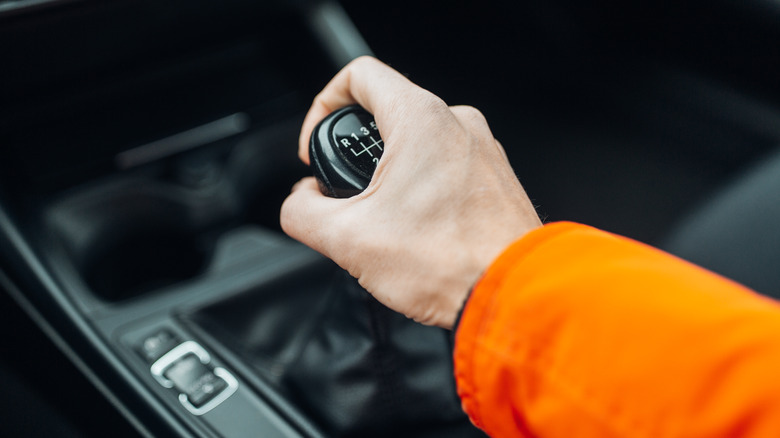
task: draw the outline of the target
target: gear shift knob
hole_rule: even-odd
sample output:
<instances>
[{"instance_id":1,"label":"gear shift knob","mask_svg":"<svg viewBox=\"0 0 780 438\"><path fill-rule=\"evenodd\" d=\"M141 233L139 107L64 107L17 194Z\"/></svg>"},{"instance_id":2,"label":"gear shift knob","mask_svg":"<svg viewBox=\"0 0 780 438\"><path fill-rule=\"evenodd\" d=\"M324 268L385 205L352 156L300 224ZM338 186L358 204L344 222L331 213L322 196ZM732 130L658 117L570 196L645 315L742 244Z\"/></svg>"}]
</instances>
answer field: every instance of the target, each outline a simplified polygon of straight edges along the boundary
<instances>
[{"instance_id":1,"label":"gear shift knob","mask_svg":"<svg viewBox=\"0 0 780 438\"><path fill-rule=\"evenodd\" d=\"M372 115L358 105L352 105L333 112L323 119L313 130L309 147L311 166L322 193L329 197L342 198L351 197L365 190L383 153L384 145Z\"/></svg>"}]
</instances>

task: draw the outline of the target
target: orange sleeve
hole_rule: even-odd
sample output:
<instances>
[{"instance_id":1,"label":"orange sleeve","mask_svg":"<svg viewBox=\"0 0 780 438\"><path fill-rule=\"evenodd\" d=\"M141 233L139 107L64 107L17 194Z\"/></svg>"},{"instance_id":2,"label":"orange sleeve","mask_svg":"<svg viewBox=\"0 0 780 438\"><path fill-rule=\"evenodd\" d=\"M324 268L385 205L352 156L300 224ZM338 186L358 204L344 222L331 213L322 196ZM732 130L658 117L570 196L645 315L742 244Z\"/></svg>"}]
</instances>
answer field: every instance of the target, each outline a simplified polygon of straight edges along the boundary
<instances>
[{"instance_id":1,"label":"orange sleeve","mask_svg":"<svg viewBox=\"0 0 780 438\"><path fill-rule=\"evenodd\" d=\"M456 333L455 358L456 381L463 406L474 423L493 437L780 437L780 305L735 283L648 246L579 224L557 223L541 227L514 243L494 262L476 286L464 310Z\"/></svg>"}]
</instances>

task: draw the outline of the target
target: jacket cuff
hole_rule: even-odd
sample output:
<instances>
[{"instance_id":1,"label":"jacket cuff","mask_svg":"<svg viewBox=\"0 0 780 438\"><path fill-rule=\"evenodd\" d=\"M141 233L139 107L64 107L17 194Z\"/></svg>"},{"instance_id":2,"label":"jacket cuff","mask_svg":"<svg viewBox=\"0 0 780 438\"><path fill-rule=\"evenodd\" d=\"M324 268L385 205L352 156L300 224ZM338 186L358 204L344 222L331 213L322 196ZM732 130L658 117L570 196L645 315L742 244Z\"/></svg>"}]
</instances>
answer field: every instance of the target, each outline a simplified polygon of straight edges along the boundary
<instances>
[{"instance_id":1,"label":"jacket cuff","mask_svg":"<svg viewBox=\"0 0 780 438\"><path fill-rule=\"evenodd\" d=\"M474 379L479 372L479 365L475 363L481 338L490 325L490 315L496 302L497 294L510 270L521 262L524 257L536 247L560 235L576 229L581 229L586 226L569 222L558 222L545 225L528 233L513 243L491 264L471 291L459 315L453 328L455 340L454 355L454 365L457 388L463 410L467 413L473 424L484 430L480 412L480 395Z\"/></svg>"}]
</instances>

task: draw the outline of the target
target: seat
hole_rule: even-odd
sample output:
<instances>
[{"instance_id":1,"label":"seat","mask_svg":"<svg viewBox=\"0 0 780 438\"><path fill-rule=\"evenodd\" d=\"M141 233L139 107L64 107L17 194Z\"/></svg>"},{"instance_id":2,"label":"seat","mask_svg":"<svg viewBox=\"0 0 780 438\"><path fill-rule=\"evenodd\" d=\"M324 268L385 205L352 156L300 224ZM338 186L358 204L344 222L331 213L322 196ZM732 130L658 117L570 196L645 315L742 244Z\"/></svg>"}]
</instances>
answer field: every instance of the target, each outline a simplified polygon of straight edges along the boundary
<instances>
[{"instance_id":1,"label":"seat","mask_svg":"<svg viewBox=\"0 0 780 438\"><path fill-rule=\"evenodd\" d=\"M659 246L674 254L743 284L763 294L780 300L780 150L777 150L742 173L715 193L677 224Z\"/></svg>"}]
</instances>

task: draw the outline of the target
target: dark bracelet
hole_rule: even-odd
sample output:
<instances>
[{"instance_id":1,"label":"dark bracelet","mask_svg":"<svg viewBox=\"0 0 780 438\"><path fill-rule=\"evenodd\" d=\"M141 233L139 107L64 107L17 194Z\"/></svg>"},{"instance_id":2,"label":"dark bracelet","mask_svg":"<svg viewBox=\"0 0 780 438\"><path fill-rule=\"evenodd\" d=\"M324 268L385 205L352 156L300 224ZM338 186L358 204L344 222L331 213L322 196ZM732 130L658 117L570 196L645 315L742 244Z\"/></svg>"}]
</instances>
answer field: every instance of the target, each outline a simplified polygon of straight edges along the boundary
<instances>
[{"instance_id":1,"label":"dark bracelet","mask_svg":"<svg viewBox=\"0 0 780 438\"><path fill-rule=\"evenodd\" d=\"M462 318L466 305L476 285L476 282L468 291L458 312L451 331L451 344L454 349L455 343L455 336L457 332L458 327Z\"/></svg>"}]
</instances>

